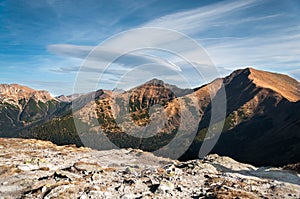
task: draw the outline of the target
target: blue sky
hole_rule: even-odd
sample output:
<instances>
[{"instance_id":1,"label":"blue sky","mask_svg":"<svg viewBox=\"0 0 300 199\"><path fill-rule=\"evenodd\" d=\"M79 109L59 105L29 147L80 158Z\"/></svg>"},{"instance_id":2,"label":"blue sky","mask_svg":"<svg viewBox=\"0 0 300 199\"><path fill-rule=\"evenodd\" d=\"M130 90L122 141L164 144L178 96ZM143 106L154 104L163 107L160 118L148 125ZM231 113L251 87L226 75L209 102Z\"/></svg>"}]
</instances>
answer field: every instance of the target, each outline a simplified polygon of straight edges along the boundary
<instances>
[{"instance_id":1,"label":"blue sky","mask_svg":"<svg viewBox=\"0 0 300 199\"><path fill-rule=\"evenodd\" d=\"M210 1L153 0L143 1L132 0L126 1L117 0L103 1L95 1L91 0L83 1L30 0L26 1L0 1L0 65L1 69L0 78L0 83L19 83L38 89L49 90L53 95L66 94L71 94L78 70L83 63L90 50L115 34L135 28L148 27L155 27L166 28L178 31L197 41L205 50L221 75L225 75L236 69L248 66L287 74L299 80L300 76L300 2L296 0L290 0L282 1L278 0ZM116 63L110 71L110 80L120 78L117 74L125 64L134 64L137 59L137 54L123 60L122 64ZM136 67L134 72L128 73L127 79L137 78L133 83L140 83L149 77L143 76ZM116 86L107 80L104 84L99 83L98 87L110 89ZM161 56L171 62L174 58L159 52L156 56ZM161 67L152 63L151 67L141 67L148 70ZM176 83L174 75L169 77L171 83ZM163 74L168 74L173 72L157 70ZM84 71L88 74L96 71ZM196 86L197 82L193 82L192 86ZM191 73L189 78L194 79ZM179 82L179 86L185 86ZM200 80L198 84L204 83ZM208 79L216 78L212 76Z\"/></svg>"}]
</instances>

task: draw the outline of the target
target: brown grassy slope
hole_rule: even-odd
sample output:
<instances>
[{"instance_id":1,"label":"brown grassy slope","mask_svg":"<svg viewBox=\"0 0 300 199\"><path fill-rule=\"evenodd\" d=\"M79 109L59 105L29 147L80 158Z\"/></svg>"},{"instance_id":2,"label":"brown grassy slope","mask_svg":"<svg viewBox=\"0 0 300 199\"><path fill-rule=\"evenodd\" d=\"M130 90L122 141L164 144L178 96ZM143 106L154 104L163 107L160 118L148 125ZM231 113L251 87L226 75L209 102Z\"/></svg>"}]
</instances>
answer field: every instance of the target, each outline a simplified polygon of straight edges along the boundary
<instances>
[{"instance_id":1,"label":"brown grassy slope","mask_svg":"<svg viewBox=\"0 0 300 199\"><path fill-rule=\"evenodd\" d=\"M250 72L249 79L253 80L253 83L262 88L268 88L280 94L284 97L290 101L295 102L299 100L300 100L300 83L296 80L286 75L282 74L269 72L258 70L252 68L248 68Z\"/></svg>"}]
</instances>

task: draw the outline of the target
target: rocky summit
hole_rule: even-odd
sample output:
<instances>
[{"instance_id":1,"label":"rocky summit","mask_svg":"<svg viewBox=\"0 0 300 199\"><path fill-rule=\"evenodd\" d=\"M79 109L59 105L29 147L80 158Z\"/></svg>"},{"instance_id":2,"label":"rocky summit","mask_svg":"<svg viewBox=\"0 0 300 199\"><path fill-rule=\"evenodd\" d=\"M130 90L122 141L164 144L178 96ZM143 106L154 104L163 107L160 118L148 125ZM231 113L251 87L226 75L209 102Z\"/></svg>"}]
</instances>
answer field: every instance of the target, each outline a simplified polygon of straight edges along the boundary
<instances>
[{"instance_id":1,"label":"rocky summit","mask_svg":"<svg viewBox=\"0 0 300 199\"><path fill-rule=\"evenodd\" d=\"M155 156L150 153L135 149L121 149L98 151L82 147L78 148L72 145L58 146L47 141L41 141L30 139L0 138L0 198L78 198L82 199L87 198L281 198L300 198L300 176L295 172L279 168L255 167L251 165L240 163L230 158L216 155L210 155L201 160L194 160L183 162Z\"/></svg>"}]
</instances>

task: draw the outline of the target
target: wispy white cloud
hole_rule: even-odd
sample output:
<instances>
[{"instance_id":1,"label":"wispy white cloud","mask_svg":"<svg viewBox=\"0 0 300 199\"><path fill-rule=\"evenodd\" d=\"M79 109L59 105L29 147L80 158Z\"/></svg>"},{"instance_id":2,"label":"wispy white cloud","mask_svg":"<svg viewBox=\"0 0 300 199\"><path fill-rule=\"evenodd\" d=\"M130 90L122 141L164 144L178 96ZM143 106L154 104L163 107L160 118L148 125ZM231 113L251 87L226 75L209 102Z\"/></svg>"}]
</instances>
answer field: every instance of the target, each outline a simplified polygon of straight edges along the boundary
<instances>
[{"instance_id":1,"label":"wispy white cloud","mask_svg":"<svg viewBox=\"0 0 300 199\"><path fill-rule=\"evenodd\" d=\"M124 68L128 67L130 68L134 66L149 63L156 63L171 68L171 69L180 71L181 69L179 67L165 59L156 57L156 56L146 54L139 52L132 52L124 53L121 49L104 46L99 46L95 47L91 46L83 46L64 44L57 44L55 45L49 45L48 48L49 51L59 55L78 58L83 60L86 59L84 63L84 68L87 67L91 69L93 68L98 71L105 70L107 65L113 63L121 65ZM110 42L110 46L115 46L114 41Z\"/></svg>"},{"instance_id":2,"label":"wispy white cloud","mask_svg":"<svg viewBox=\"0 0 300 199\"><path fill-rule=\"evenodd\" d=\"M222 19L227 16L237 11L248 8L254 5L256 1L254 0L247 0L243 1L227 1L213 4L206 6L185 11L179 12L164 16L154 20L150 21L142 26L149 27L160 27L173 29L189 34L194 34L207 29L209 27L216 25L216 20ZM253 19L256 20L258 19Z\"/></svg>"},{"instance_id":3,"label":"wispy white cloud","mask_svg":"<svg viewBox=\"0 0 300 199\"><path fill-rule=\"evenodd\" d=\"M94 46L88 46L65 44L51 44L53 45L48 45L47 48L48 51L58 55L60 55L68 57L73 57L83 59L89 54L92 49L93 51Z\"/></svg>"},{"instance_id":4,"label":"wispy white cloud","mask_svg":"<svg viewBox=\"0 0 300 199\"><path fill-rule=\"evenodd\" d=\"M207 79L211 80L216 77L230 73L234 69L252 66L262 69L287 73L297 78L300 76L297 69L300 65L299 51L300 41L300 36L299 34L300 26L296 25L297 19L283 23L288 19L293 19L291 14L284 12L254 13L264 2L253 0L247 0L245 1L224 1L193 9L172 13L152 20L139 26L140 27L155 27L171 29L182 32L189 35L202 45L204 48L200 54L193 46L186 45L184 40L177 36L171 35L167 37L160 37L150 32L134 32L130 35L126 34L114 38L110 38L110 44L94 49L95 53L89 54L94 46L86 46L59 44L48 46L48 50L53 53L68 57L75 57L83 60L89 55L89 62L83 64L82 72L91 73L100 73L104 72L107 61L119 54L123 47L133 47L143 40L140 38L149 38L149 46L159 46L160 49L179 48L175 53L192 58L199 61L189 60L193 64L197 65L201 71L205 71ZM178 78L178 73L174 74L168 70L177 66L182 69L182 75L192 78L195 72L191 66L182 61L182 57L165 55L164 53L150 54L143 52L131 52L114 61L115 65L105 71L105 77L102 77L102 84L108 86L117 83L128 86L126 88L143 82L153 76L163 79L172 83L176 83L180 85L184 85L184 81ZM58 67L52 70L58 72L74 72L80 68L70 66ZM206 70L215 64L220 74L216 74L213 70ZM191 83L193 86L208 82L198 80ZM94 76L93 83L97 82L100 77ZM86 83L93 80L87 78ZM98 54L102 55L100 60ZM161 76L155 72L160 72Z\"/></svg>"},{"instance_id":5,"label":"wispy white cloud","mask_svg":"<svg viewBox=\"0 0 300 199\"><path fill-rule=\"evenodd\" d=\"M217 41L212 44L204 45L209 53L212 59L216 65L234 69L249 65L255 66L255 67L268 70L275 70L281 72L288 71L288 68L295 68L299 67L300 63L300 56L299 58L300 50L299 48L300 44L300 39L299 34L291 35L286 35L279 33L277 36L266 37L240 38L236 39L228 38L218 38Z\"/></svg>"},{"instance_id":6,"label":"wispy white cloud","mask_svg":"<svg viewBox=\"0 0 300 199\"><path fill-rule=\"evenodd\" d=\"M79 75L77 80L84 83L77 83L79 90L78 92L83 92L82 89L93 89L94 82L101 77L101 80L107 80L101 85L109 83L111 79L116 79L115 84L118 80L123 78L122 74L134 74L135 79L131 79L131 83L127 82L127 86L136 85L145 82L146 74L152 74L152 78L155 77L168 81L177 79L177 85L182 86L184 82L180 81L171 71L177 72L177 75L190 79L190 83L193 87L198 86L202 83L206 83L213 80L218 74L212 64L205 51L192 40L185 36L177 32L159 28L144 28L126 32L117 36L99 46L94 48L90 46L78 46L62 44L49 46L48 51L65 56L69 56L84 59L83 65L79 70ZM71 67L55 69L55 72L60 72L72 71L77 68ZM137 73L137 71L143 71L144 75ZM81 75L82 71L90 74ZM146 66L152 66L142 69L137 69ZM86 86L90 80L90 87ZM154 51L157 53L151 54L150 51Z\"/></svg>"},{"instance_id":7,"label":"wispy white cloud","mask_svg":"<svg viewBox=\"0 0 300 199\"><path fill-rule=\"evenodd\" d=\"M142 26L149 26L169 28L177 30L193 36L205 49L210 56L213 62L219 67L224 67L232 70L250 65L262 69L283 72L293 75L289 68L295 69L300 66L299 48L300 44L299 25L299 21L297 17L293 16L294 13L280 12L257 15L256 9L264 3L252 0L246 1L228 1L212 4L207 6L179 12L164 16L150 21ZM251 15L248 13L256 13ZM211 38L212 34L215 37Z\"/></svg>"}]
</instances>

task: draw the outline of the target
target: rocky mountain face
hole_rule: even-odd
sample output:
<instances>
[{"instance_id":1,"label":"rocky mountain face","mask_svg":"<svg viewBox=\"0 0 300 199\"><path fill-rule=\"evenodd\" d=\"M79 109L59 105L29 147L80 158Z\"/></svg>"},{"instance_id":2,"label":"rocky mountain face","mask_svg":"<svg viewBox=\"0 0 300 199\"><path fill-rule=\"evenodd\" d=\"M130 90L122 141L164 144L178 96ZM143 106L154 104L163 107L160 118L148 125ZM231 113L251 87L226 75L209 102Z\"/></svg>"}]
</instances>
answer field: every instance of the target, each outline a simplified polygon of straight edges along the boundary
<instances>
[{"instance_id":1,"label":"rocky mountain face","mask_svg":"<svg viewBox=\"0 0 300 199\"><path fill-rule=\"evenodd\" d=\"M253 164L257 166L266 165L282 166L287 164L300 162L299 134L300 130L300 97L299 82L285 75L256 70L251 68L235 71L230 75L224 78L217 79L210 83L194 89L181 89L173 85L169 85L158 79L151 80L140 86L124 92L119 92L100 90L79 96L71 102L70 98L61 97L54 99L49 97L39 101L31 94L27 98L26 105L31 99L38 108L33 105L25 110L38 110L30 114L18 106L13 109L5 109L7 100L12 93L6 95L5 100L1 106L2 110L10 110L0 112L4 122L19 122L19 112L24 113L26 119L23 125L10 126L7 131L3 121L0 132L16 132L18 136L50 140L58 144L68 144L72 143L82 147L85 143L80 138L85 137L89 146L98 149L111 149L112 145L107 145L102 142L107 138L116 146L122 148L136 148L148 151L156 151L164 147L168 151L173 148L167 145L177 136L179 142L176 147L186 149L180 160L188 160L198 158L198 153L207 133L211 119L212 101L220 96L222 84L226 91L226 116L223 131L212 152L232 157L239 161ZM159 153L161 155L173 158L171 154ZM49 102L54 103L54 109L50 108ZM17 96L22 96L22 92L18 89ZM40 108L41 104L46 104L46 108ZM29 93L35 93L32 89ZM21 131L17 127L22 126ZM27 120L33 118L31 122Z\"/></svg>"},{"instance_id":2,"label":"rocky mountain face","mask_svg":"<svg viewBox=\"0 0 300 199\"><path fill-rule=\"evenodd\" d=\"M233 157L238 160L258 165L282 165L291 162L299 162L300 152L299 144L300 124L299 106L300 92L298 89L300 84L296 80L284 75L250 69L240 70L236 71L229 76L223 79L227 97L227 113L223 130L221 136L212 152ZM202 143L201 137L201 133L205 132L209 122L210 113L209 108L199 125L199 130L198 139L196 138L194 142L182 158L187 159L195 158Z\"/></svg>"},{"instance_id":3,"label":"rocky mountain face","mask_svg":"<svg viewBox=\"0 0 300 199\"><path fill-rule=\"evenodd\" d=\"M116 92L112 92L110 96L101 97L84 104L84 106L74 113L74 116L82 122L87 123L94 129L91 130L97 132L102 131L116 146L123 148L138 148L152 151L161 147L171 140L176 132L176 129L179 125L178 104L175 93L165 85L164 81L154 79L144 84L123 93ZM95 148L102 149L103 145L99 145L96 140L92 140L95 144ZM96 119L96 124L100 125L98 129L90 122ZM143 135L139 134L143 131ZM87 130L84 133L91 131Z\"/></svg>"},{"instance_id":4,"label":"rocky mountain face","mask_svg":"<svg viewBox=\"0 0 300 199\"><path fill-rule=\"evenodd\" d=\"M46 91L42 91L34 90L30 88L23 86L15 84L1 84L0 87L0 135L5 136L14 136L17 130L33 124L40 121L44 120L48 118L59 108L59 102L54 98Z\"/></svg>"},{"instance_id":5,"label":"rocky mountain face","mask_svg":"<svg viewBox=\"0 0 300 199\"><path fill-rule=\"evenodd\" d=\"M18 139L14 138L6 139L0 138L0 198L102 198L218 198L222 199L237 198L253 199L260 198L300 198L300 175L293 171L280 168L268 167L255 167L251 165L240 163L228 157L223 157L216 155L210 155L201 160L194 160L182 162L161 157L157 157L150 153L134 149L125 149L98 151L87 148L78 148L72 145L64 146L57 146L50 142L26 139Z\"/></svg>"},{"instance_id":6,"label":"rocky mountain face","mask_svg":"<svg viewBox=\"0 0 300 199\"><path fill-rule=\"evenodd\" d=\"M176 97L174 91L173 93L171 89L167 88L162 80L154 79L153 79L140 86L135 88L128 91L128 93L130 93L129 105L130 111L134 111L150 107L156 104L163 106L164 106L168 103L167 102L172 100Z\"/></svg>"}]
</instances>

